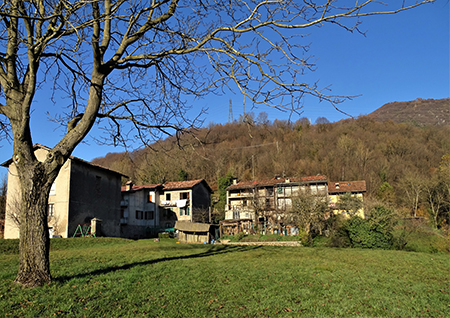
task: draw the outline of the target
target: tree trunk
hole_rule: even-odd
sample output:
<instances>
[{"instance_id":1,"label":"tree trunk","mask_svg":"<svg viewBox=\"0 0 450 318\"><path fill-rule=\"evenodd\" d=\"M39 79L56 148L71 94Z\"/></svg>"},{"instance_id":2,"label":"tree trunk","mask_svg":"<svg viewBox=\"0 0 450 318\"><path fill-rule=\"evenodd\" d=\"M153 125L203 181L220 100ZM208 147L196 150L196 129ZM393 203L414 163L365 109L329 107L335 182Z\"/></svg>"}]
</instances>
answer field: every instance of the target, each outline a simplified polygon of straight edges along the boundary
<instances>
[{"instance_id":1,"label":"tree trunk","mask_svg":"<svg viewBox=\"0 0 450 318\"><path fill-rule=\"evenodd\" d=\"M50 180L41 163L35 163L34 167L30 167L24 174L20 173L21 201L19 214L20 216L20 259L19 270L15 282L25 287L31 287L40 286L51 281L49 258L49 253L50 243L47 216L48 218L48 205L49 191L53 180Z\"/></svg>"}]
</instances>

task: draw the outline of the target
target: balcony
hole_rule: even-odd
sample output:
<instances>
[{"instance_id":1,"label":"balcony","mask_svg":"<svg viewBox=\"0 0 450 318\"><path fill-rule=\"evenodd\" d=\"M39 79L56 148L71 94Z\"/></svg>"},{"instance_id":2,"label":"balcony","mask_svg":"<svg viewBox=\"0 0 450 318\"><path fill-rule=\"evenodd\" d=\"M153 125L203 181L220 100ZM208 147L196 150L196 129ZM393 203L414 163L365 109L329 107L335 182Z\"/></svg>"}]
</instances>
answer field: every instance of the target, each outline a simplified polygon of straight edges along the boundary
<instances>
[{"instance_id":1,"label":"balcony","mask_svg":"<svg viewBox=\"0 0 450 318\"><path fill-rule=\"evenodd\" d=\"M159 204L160 207L178 207L182 208L190 205L190 203L189 199L183 199L181 200L161 200Z\"/></svg>"},{"instance_id":2,"label":"balcony","mask_svg":"<svg viewBox=\"0 0 450 318\"><path fill-rule=\"evenodd\" d=\"M225 220L247 219L254 219L254 212L252 212L248 210L242 211L234 210L230 210L225 212Z\"/></svg>"}]
</instances>

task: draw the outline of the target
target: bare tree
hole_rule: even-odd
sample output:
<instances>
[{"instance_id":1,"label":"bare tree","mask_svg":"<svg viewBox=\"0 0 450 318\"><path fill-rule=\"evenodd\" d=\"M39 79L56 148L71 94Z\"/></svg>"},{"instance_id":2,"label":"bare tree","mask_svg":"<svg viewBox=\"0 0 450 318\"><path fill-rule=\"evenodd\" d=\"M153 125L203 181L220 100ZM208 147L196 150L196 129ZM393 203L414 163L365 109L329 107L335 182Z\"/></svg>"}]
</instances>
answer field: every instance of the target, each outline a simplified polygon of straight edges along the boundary
<instances>
[{"instance_id":1,"label":"bare tree","mask_svg":"<svg viewBox=\"0 0 450 318\"><path fill-rule=\"evenodd\" d=\"M428 211L430 222L434 228L437 228L441 214L443 214L444 210L448 212L448 204L447 191L446 186L437 173L423 183L423 188L425 196L425 200L428 207Z\"/></svg>"},{"instance_id":2,"label":"bare tree","mask_svg":"<svg viewBox=\"0 0 450 318\"><path fill-rule=\"evenodd\" d=\"M416 173L407 172L400 182L401 187L404 193L403 200L405 204L410 210L411 216L415 217L417 216L417 212L419 208L422 196L425 190L425 184L424 180L425 178Z\"/></svg>"},{"instance_id":3,"label":"bare tree","mask_svg":"<svg viewBox=\"0 0 450 318\"><path fill-rule=\"evenodd\" d=\"M342 100L339 96L327 96L315 83L303 83L300 76L315 66L306 55L308 46L301 44L302 30L327 23L334 24L350 31L359 31L360 17L385 13L396 13L435 0L405 1L399 2L399 7L387 12L377 11L378 1L370 0L349 5L347 1L289 1L281 0L251 1L199 1L157 0L148 1L46 0L39 1L5 0L0 6L1 27L0 36L0 132L13 140L12 162L16 165L21 186L20 263L16 282L24 286L36 286L51 280L49 260L49 241L47 219L47 202L50 188L60 169L75 148L87 135L97 120L103 119L112 143L126 143L131 139L139 140L146 144L174 131L180 133L183 127L194 127L197 121L184 117L188 108L185 96L199 97L212 93L220 93L223 88L236 89L254 103L297 111L304 95L311 95L334 104ZM34 154L30 126L31 110L36 92L39 88L48 91L48 96L65 95L70 103L54 118L67 127L67 131L60 141L50 150L44 162L38 161Z\"/></svg>"}]
</instances>

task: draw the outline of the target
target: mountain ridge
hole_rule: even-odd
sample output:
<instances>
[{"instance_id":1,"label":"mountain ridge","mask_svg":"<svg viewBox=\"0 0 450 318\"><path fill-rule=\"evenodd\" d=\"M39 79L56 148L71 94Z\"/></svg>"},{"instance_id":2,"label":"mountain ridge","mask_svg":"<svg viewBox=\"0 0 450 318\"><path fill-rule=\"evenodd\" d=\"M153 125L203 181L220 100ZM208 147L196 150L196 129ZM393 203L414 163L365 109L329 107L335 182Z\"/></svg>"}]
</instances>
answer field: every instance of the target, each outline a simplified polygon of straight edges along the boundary
<instances>
[{"instance_id":1,"label":"mountain ridge","mask_svg":"<svg viewBox=\"0 0 450 318\"><path fill-rule=\"evenodd\" d=\"M374 120L381 122L388 121L390 120L396 123L408 123L419 126L446 126L450 125L450 98L438 99L427 99L417 98L417 100L401 102L389 102L366 116Z\"/></svg>"}]
</instances>

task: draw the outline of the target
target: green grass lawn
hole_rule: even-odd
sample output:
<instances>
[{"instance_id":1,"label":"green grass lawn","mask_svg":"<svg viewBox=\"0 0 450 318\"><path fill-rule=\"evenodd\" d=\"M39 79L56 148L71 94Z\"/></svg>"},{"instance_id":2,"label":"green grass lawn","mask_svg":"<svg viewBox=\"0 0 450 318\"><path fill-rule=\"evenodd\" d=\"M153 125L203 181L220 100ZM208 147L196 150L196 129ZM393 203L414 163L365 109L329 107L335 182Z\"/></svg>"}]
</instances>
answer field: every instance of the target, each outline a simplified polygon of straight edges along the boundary
<instances>
[{"instance_id":1,"label":"green grass lawn","mask_svg":"<svg viewBox=\"0 0 450 318\"><path fill-rule=\"evenodd\" d=\"M23 289L13 284L18 264L17 241L0 240L0 317L141 317L274 317L450 317L450 255L441 253L434 254L398 251L291 247L203 245L183 245L169 239L158 242L151 240L136 241L106 238L52 239L51 262L54 282L41 288Z\"/></svg>"}]
</instances>

